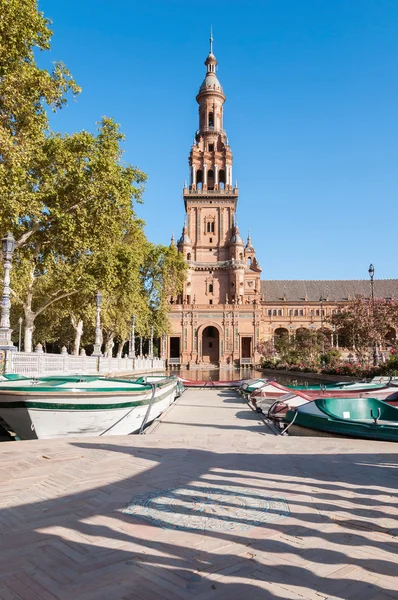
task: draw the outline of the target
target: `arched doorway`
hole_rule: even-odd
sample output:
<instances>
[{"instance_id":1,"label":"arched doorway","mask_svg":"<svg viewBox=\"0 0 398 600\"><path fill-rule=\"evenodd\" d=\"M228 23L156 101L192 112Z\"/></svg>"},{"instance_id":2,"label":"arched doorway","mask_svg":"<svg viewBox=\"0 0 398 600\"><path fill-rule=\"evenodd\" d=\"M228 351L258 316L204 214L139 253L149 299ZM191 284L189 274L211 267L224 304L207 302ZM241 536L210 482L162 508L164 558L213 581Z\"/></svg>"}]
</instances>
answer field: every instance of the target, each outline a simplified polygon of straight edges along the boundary
<instances>
[{"instance_id":1,"label":"arched doorway","mask_svg":"<svg viewBox=\"0 0 398 600\"><path fill-rule=\"evenodd\" d=\"M277 338L288 337L289 335L289 330L283 327L278 327L280 328L275 329L274 333L274 337Z\"/></svg>"},{"instance_id":2,"label":"arched doorway","mask_svg":"<svg viewBox=\"0 0 398 600\"><path fill-rule=\"evenodd\" d=\"M203 330L202 339L202 358L203 362L208 363L218 363L219 359L219 333L217 328L213 326L208 326Z\"/></svg>"}]
</instances>

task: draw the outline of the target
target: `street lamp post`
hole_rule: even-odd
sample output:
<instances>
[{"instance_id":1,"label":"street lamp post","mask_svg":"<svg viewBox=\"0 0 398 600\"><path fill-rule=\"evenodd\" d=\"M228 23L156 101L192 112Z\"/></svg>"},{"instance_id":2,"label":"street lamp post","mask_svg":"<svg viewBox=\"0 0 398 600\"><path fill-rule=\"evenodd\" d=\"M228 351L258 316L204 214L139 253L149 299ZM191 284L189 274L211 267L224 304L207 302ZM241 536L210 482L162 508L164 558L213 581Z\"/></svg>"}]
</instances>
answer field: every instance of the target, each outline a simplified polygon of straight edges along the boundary
<instances>
[{"instance_id":1,"label":"street lamp post","mask_svg":"<svg viewBox=\"0 0 398 600\"><path fill-rule=\"evenodd\" d=\"M134 313L131 318L131 331L129 347L129 358L135 359L136 355L135 354L135 332L136 316Z\"/></svg>"},{"instance_id":2,"label":"street lamp post","mask_svg":"<svg viewBox=\"0 0 398 600\"><path fill-rule=\"evenodd\" d=\"M96 309L96 320L95 337L94 350L92 355L98 357L102 356L101 347L101 327L100 316L102 300L102 294L98 289L95 293Z\"/></svg>"},{"instance_id":3,"label":"street lamp post","mask_svg":"<svg viewBox=\"0 0 398 600\"><path fill-rule=\"evenodd\" d=\"M320 298L320 308L321 323L322 343L322 353L324 356L325 352L325 341L323 329L323 303L325 299L322 295Z\"/></svg>"},{"instance_id":4,"label":"street lamp post","mask_svg":"<svg viewBox=\"0 0 398 600\"><path fill-rule=\"evenodd\" d=\"M149 358L153 359L153 342L154 328L151 324L150 328L150 332L149 349Z\"/></svg>"},{"instance_id":5,"label":"street lamp post","mask_svg":"<svg viewBox=\"0 0 398 600\"><path fill-rule=\"evenodd\" d=\"M1 305L0 336L0 349L5 350L16 350L11 338L12 330L10 327L10 271L12 267L12 257L15 245L15 241L13 235L9 232L2 240L2 251L4 262L4 268L3 291Z\"/></svg>"},{"instance_id":6,"label":"street lamp post","mask_svg":"<svg viewBox=\"0 0 398 600\"><path fill-rule=\"evenodd\" d=\"M370 264L368 271L370 277L371 287L371 295L372 311L373 329L374 327L374 272L375 272L373 264ZM378 365L378 358L379 360L377 342L375 338L373 345L373 365L376 366Z\"/></svg>"},{"instance_id":7,"label":"street lamp post","mask_svg":"<svg viewBox=\"0 0 398 600\"><path fill-rule=\"evenodd\" d=\"M18 322L19 326L19 330L18 347L18 351L21 352L21 348L22 332L22 324L23 320L22 317L19 317Z\"/></svg>"},{"instance_id":8,"label":"street lamp post","mask_svg":"<svg viewBox=\"0 0 398 600\"><path fill-rule=\"evenodd\" d=\"M143 356L143 339L141 335L139 338L139 356L142 360Z\"/></svg>"}]
</instances>

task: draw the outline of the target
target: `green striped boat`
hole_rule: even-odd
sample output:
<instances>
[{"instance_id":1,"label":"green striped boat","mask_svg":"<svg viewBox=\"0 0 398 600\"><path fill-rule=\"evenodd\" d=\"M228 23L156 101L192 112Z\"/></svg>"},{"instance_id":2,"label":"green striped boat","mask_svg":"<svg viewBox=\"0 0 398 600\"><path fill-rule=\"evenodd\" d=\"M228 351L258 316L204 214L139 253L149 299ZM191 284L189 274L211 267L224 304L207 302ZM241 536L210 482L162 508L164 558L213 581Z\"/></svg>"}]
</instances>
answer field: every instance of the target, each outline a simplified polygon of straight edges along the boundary
<instances>
[{"instance_id":1,"label":"green striped boat","mask_svg":"<svg viewBox=\"0 0 398 600\"><path fill-rule=\"evenodd\" d=\"M80 436L122 435L138 432L142 426L154 420L173 402L178 393L178 380L174 377L157 377L155 381L138 381L77 375L64 377L19 378L0 382L0 416L21 439L53 438Z\"/></svg>"},{"instance_id":2,"label":"green striped boat","mask_svg":"<svg viewBox=\"0 0 398 600\"><path fill-rule=\"evenodd\" d=\"M398 442L398 408L390 405L376 398L321 398L304 404L292 410L288 410L283 420L288 424L286 428L289 435L326 436L338 436Z\"/></svg>"}]
</instances>

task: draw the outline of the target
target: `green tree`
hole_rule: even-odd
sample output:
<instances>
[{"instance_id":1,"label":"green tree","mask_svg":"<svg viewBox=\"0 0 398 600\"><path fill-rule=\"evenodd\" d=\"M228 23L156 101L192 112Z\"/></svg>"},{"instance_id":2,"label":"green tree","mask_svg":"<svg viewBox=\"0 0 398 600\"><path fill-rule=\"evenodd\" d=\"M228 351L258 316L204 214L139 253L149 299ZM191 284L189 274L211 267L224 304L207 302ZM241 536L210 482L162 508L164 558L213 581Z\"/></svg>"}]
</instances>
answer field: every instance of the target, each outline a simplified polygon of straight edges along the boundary
<instances>
[{"instance_id":1,"label":"green tree","mask_svg":"<svg viewBox=\"0 0 398 600\"><path fill-rule=\"evenodd\" d=\"M154 325L155 335L159 336L164 332L169 331L168 312L168 302L171 297L175 297L182 293L183 289L183 285L186 278L187 266L183 256L174 245L166 246L161 245L149 244L145 262L142 269L143 284L146 291L149 305L152 315L152 324Z\"/></svg>"}]
</instances>

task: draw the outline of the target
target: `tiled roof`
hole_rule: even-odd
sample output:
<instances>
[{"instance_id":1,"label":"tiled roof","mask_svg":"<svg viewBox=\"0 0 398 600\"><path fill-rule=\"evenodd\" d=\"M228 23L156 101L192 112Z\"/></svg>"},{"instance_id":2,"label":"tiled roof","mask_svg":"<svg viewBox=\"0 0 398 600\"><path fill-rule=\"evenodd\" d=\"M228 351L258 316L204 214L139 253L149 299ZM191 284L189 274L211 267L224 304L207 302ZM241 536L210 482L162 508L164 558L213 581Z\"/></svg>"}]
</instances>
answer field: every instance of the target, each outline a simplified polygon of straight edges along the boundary
<instances>
[{"instance_id":1,"label":"tiled roof","mask_svg":"<svg viewBox=\"0 0 398 600\"><path fill-rule=\"evenodd\" d=\"M352 299L359 295L369 298L371 293L370 280L367 279L363 280L265 280L261 281L261 294L264 301L268 302L291 301L314 301L318 302L321 296L330 301L346 301L351 298ZM398 299L398 279L386 279L380 280L374 279L374 294L376 298L393 298Z\"/></svg>"}]
</instances>

